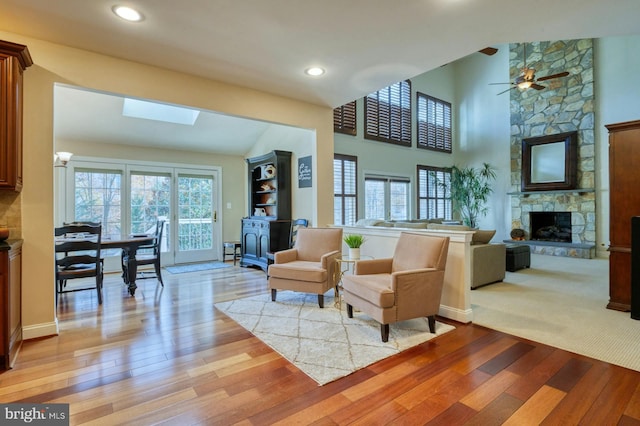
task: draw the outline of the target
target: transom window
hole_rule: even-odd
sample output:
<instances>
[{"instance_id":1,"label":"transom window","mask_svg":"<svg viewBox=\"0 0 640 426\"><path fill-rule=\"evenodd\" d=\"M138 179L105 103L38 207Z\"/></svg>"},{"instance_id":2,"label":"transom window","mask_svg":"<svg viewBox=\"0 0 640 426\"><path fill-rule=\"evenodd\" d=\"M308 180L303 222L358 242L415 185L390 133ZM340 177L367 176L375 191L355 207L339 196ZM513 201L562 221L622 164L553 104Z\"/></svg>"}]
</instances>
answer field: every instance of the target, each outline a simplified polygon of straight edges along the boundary
<instances>
[{"instance_id":1,"label":"transom window","mask_svg":"<svg viewBox=\"0 0 640 426\"><path fill-rule=\"evenodd\" d=\"M445 101L417 92L417 146L420 148L452 153L452 121L451 104Z\"/></svg>"},{"instance_id":2,"label":"transom window","mask_svg":"<svg viewBox=\"0 0 640 426\"><path fill-rule=\"evenodd\" d=\"M354 225L357 219L357 157L345 155L335 154L334 157L334 224L341 225Z\"/></svg>"},{"instance_id":3,"label":"transom window","mask_svg":"<svg viewBox=\"0 0 640 426\"><path fill-rule=\"evenodd\" d=\"M356 101L353 101L334 109L333 113L334 121L334 132L346 134L355 136L357 132L356 127Z\"/></svg>"},{"instance_id":4,"label":"transom window","mask_svg":"<svg viewBox=\"0 0 640 426\"><path fill-rule=\"evenodd\" d=\"M365 138L374 140L407 146L411 147L411 84L409 80L405 80L391 85L376 92L370 94L365 97Z\"/></svg>"},{"instance_id":5,"label":"transom window","mask_svg":"<svg viewBox=\"0 0 640 426\"><path fill-rule=\"evenodd\" d=\"M417 165L418 195L418 219L425 219L441 218L449 220L452 220L452 203L449 188L451 177L451 170L446 168L441 168Z\"/></svg>"}]
</instances>

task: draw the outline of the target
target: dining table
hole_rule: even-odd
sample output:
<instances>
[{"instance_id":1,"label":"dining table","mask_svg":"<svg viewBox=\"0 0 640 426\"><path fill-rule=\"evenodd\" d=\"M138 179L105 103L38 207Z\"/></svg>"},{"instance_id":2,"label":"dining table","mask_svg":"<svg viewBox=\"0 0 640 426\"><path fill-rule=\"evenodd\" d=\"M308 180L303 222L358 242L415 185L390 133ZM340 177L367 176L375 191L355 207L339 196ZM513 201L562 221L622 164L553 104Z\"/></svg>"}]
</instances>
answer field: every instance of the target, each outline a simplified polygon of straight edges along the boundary
<instances>
[{"instance_id":1,"label":"dining table","mask_svg":"<svg viewBox=\"0 0 640 426\"><path fill-rule=\"evenodd\" d=\"M123 249L123 260L127 265L126 269L128 276L124 278L131 296L134 296L137 288L136 282L137 270L137 265L136 258L137 250L142 246L146 246L152 244L154 241L155 235L139 234L134 234L132 235L103 237L101 241L101 249Z\"/></svg>"}]
</instances>

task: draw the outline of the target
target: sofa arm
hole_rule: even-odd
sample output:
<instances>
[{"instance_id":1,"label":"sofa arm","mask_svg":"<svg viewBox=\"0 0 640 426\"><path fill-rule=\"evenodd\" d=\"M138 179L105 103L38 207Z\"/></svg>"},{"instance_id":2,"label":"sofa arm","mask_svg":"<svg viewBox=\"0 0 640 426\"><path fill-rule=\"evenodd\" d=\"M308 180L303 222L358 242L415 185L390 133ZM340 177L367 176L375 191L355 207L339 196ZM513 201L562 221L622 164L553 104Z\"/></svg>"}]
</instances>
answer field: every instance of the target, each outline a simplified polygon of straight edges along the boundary
<instances>
[{"instance_id":1,"label":"sofa arm","mask_svg":"<svg viewBox=\"0 0 640 426\"><path fill-rule=\"evenodd\" d=\"M501 243L495 244L479 244L470 246L471 252L471 287L472 289L483 285L504 280L506 268L506 245Z\"/></svg>"}]
</instances>

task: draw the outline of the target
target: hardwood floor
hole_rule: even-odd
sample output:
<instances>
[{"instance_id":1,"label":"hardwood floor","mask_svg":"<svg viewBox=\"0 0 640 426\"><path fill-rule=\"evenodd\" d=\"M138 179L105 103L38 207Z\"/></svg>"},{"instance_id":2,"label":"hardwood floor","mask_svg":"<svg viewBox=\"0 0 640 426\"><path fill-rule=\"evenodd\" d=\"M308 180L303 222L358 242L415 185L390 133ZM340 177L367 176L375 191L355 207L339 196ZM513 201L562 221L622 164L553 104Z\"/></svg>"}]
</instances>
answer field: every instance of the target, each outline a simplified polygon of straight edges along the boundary
<instances>
[{"instance_id":1,"label":"hardwood floor","mask_svg":"<svg viewBox=\"0 0 640 426\"><path fill-rule=\"evenodd\" d=\"M0 374L0 402L70 403L71 424L131 425L168 424L233 424L252 425L275 424L394 424L491 425L495 424L620 425L640 424L640 373L477 326L453 323L457 329L322 387L244 329L214 308L213 303L267 291L265 274L258 270L233 267L202 272L174 275L164 272L165 288L161 288L154 279L140 281L135 297L130 297L117 274L105 276L105 302L100 308L94 291L64 294L58 304L60 335L25 342L14 369Z\"/></svg>"}]
</instances>

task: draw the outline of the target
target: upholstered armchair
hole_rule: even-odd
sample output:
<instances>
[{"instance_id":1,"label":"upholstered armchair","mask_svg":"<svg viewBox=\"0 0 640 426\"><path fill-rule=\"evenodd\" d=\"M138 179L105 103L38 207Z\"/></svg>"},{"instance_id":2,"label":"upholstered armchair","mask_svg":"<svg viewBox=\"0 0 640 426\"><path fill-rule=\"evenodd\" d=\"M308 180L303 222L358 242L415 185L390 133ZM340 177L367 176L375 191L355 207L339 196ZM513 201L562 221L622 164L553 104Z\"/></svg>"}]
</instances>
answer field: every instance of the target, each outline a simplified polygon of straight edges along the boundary
<instances>
[{"instance_id":1,"label":"upholstered armchair","mask_svg":"<svg viewBox=\"0 0 640 426\"><path fill-rule=\"evenodd\" d=\"M268 266L268 280L272 301L276 300L277 290L291 290L301 292L317 294L319 307L324 308L324 294L336 285L336 276L335 272L336 264L335 259L341 255L342 243L342 228L300 228L293 248L274 253L274 263Z\"/></svg>"},{"instance_id":2,"label":"upholstered armchair","mask_svg":"<svg viewBox=\"0 0 640 426\"><path fill-rule=\"evenodd\" d=\"M439 310L444 279L445 267L448 253L449 237L440 237L402 232L398 240L393 258L362 260L356 262L353 275L346 275L342 277L343 294L349 318L353 318L353 306L377 321L381 323L381 336L383 342L387 342L389 335L389 324L419 317L427 317L431 333L435 333L435 316Z\"/></svg>"}]
</instances>

